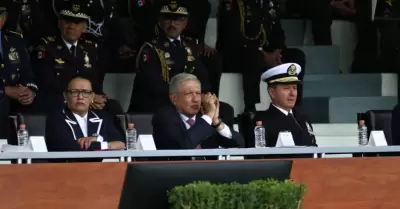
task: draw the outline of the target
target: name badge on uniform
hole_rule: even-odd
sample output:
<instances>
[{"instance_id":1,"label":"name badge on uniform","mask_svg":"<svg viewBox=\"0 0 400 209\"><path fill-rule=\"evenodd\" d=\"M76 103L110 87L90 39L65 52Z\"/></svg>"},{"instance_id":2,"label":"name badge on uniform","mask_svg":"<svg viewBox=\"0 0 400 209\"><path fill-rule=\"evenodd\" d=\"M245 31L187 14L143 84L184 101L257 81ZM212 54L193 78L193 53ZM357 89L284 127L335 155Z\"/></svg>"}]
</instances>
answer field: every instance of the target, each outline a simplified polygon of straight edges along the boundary
<instances>
[{"instance_id":1,"label":"name badge on uniform","mask_svg":"<svg viewBox=\"0 0 400 209\"><path fill-rule=\"evenodd\" d=\"M19 63L19 55L15 48L11 47L10 50L10 51L8 55L9 60L13 63Z\"/></svg>"},{"instance_id":2,"label":"name badge on uniform","mask_svg":"<svg viewBox=\"0 0 400 209\"><path fill-rule=\"evenodd\" d=\"M90 59L88 55L87 56L87 52L85 52L84 62L85 62L84 66L87 68L91 68L92 66L90 63Z\"/></svg>"}]
</instances>

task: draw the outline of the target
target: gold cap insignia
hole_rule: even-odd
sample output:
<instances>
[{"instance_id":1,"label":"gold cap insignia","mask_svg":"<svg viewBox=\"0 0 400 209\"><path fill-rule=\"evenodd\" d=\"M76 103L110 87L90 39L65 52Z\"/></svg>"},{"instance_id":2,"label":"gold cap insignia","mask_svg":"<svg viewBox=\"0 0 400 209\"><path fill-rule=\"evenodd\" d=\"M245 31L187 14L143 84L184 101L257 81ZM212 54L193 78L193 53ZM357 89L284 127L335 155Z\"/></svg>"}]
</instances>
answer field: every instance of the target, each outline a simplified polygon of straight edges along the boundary
<instances>
[{"instance_id":1,"label":"gold cap insignia","mask_svg":"<svg viewBox=\"0 0 400 209\"><path fill-rule=\"evenodd\" d=\"M288 69L287 72L288 75L292 76L296 75L296 70L297 72L296 66L292 64Z\"/></svg>"},{"instance_id":2,"label":"gold cap insignia","mask_svg":"<svg viewBox=\"0 0 400 209\"><path fill-rule=\"evenodd\" d=\"M175 1L171 1L171 4L170 2L169 6L172 11L175 11L178 7L177 3Z\"/></svg>"},{"instance_id":3,"label":"gold cap insignia","mask_svg":"<svg viewBox=\"0 0 400 209\"><path fill-rule=\"evenodd\" d=\"M79 12L80 8L80 5L74 4L72 6L72 12L76 13Z\"/></svg>"}]
</instances>

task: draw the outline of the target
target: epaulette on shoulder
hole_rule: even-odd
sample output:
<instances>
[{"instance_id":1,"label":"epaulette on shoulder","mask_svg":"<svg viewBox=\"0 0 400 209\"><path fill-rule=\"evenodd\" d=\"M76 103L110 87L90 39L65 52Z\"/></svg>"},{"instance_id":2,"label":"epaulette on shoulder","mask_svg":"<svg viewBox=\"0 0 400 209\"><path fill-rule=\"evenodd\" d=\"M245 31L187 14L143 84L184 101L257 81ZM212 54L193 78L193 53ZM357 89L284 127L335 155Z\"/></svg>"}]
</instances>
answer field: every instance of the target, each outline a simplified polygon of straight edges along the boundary
<instances>
[{"instance_id":1,"label":"epaulette on shoulder","mask_svg":"<svg viewBox=\"0 0 400 209\"><path fill-rule=\"evenodd\" d=\"M17 36L23 38L23 37L22 33L21 33L14 31L9 30L5 30L5 33L8 35L13 36Z\"/></svg>"},{"instance_id":2,"label":"epaulette on shoulder","mask_svg":"<svg viewBox=\"0 0 400 209\"><path fill-rule=\"evenodd\" d=\"M150 46L148 47L153 48L154 46L153 47L154 42L153 44L148 42L145 42L141 48L143 48L147 46Z\"/></svg>"},{"instance_id":3,"label":"epaulette on shoulder","mask_svg":"<svg viewBox=\"0 0 400 209\"><path fill-rule=\"evenodd\" d=\"M51 36L46 36L48 37L44 37L40 39L46 44L53 42L55 42L55 38L57 37Z\"/></svg>"},{"instance_id":4,"label":"epaulette on shoulder","mask_svg":"<svg viewBox=\"0 0 400 209\"><path fill-rule=\"evenodd\" d=\"M94 42L90 40L84 39L79 39L82 41L86 44L91 46L95 48L97 48L97 43Z\"/></svg>"}]
</instances>

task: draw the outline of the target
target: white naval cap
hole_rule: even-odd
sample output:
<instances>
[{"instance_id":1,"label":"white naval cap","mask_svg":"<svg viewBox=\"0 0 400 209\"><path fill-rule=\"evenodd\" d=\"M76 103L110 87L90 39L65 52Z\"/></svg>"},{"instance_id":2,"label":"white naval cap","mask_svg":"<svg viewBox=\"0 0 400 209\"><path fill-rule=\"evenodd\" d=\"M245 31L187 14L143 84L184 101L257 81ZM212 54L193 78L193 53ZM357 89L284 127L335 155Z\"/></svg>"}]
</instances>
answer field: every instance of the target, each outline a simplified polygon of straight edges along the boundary
<instances>
[{"instance_id":1,"label":"white naval cap","mask_svg":"<svg viewBox=\"0 0 400 209\"><path fill-rule=\"evenodd\" d=\"M262 74L261 79L263 81L268 83L269 84L279 84L296 83L300 83L302 82L298 79L298 75L299 75L301 71L301 66L296 63L285 63L269 69Z\"/></svg>"}]
</instances>

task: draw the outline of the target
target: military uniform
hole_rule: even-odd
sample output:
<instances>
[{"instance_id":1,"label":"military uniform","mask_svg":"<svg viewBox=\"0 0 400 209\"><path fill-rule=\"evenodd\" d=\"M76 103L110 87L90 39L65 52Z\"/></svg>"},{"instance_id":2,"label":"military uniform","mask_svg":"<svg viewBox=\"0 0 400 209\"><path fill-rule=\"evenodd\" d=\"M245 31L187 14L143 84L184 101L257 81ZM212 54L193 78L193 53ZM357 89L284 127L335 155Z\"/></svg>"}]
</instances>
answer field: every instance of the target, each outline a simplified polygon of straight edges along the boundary
<instances>
[{"instance_id":1,"label":"military uniform","mask_svg":"<svg viewBox=\"0 0 400 209\"><path fill-rule=\"evenodd\" d=\"M185 4L186 3L190 11L190 15L189 19L188 24L182 34L184 36L196 40L198 43L198 51L203 51L207 25L209 17L211 10L211 5L208 0L198 0L194 1L186 0ZM209 78L212 92L218 95L219 91L220 82L222 71L222 58L219 52L216 51L208 57L201 54L200 58L202 62L208 70Z\"/></svg>"},{"instance_id":2,"label":"military uniform","mask_svg":"<svg viewBox=\"0 0 400 209\"><path fill-rule=\"evenodd\" d=\"M298 63L304 68L305 66L305 54L300 50L296 49L286 48L285 43L285 35L280 23L279 14L279 5L271 0L245 1L244 0L224 0L219 4L218 19L218 29L217 50L221 52L223 56L223 72L242 73L243 78L244 98L246 107L246 111L255 111L255 104L260 102L260 94L259 87L260 75L265 68L269 68L274 66L265 66L263 51L271 52L278 49L282 49L282 62L294 62ZM304 72L299 76L302 79ZM301 95L298 101L301 102Z\"/></svg>"},{"instance_id":3,"label":"military uniform","mask_svg":"<svg viewBox=\"0 0 400 209\"><path fill-rule=\"evenodd\" d=\"M7 21L6 28L10 28L11 30L20 31L23 35L30 53L32 50L37 45L40 38L46 36L51 35L55 35L55 30L57 30L57 22L51 22L48 16L49 11L45 11L46 8L53 12L51 5L47 0L45 1L51 6L43 8L38 0L13 0L13 10L8 13L10 14Z\"/></svg>"},{"instance_id":4,"label":"military uniform","mask_svg":"<svg viewBox=\"0 0 400 209\"><path fill-rule=\"evenodd\" d=\"M37 71L38 82L41 89L40 95L40 100L44 111L51 110L58 110L64 107L64 102L63 93L67 86L69 81L74 77L78 75L83 75L89 78L92 83L94 92L97 94L103 94L101 80L98 76L103 74L98 70L97 61L98 60L96 44L88 40L77 40L74 44L64 41L61 35L54 37L48 37L42 38L36 51L36 55L35 64ZM81 2L66 1L65 4L61 5L59 16L62 18L68 18L68 20L78 22L87 21L88 17L84 2L80 1Z\"/></svg>"},{"instance_id":5,"label":"military uniform","mask_svg":"<svg viewBox=\"0 0 400 209\"><path fill-rule=\"evenodd\" d=\"M255 147L255 143L254 128L258 120L259 122L260 120L265 128L266 147L276 147L278 137L280 132L291 132L295 146L317 146L316 140L312 125L306 114L302 112L299 108L290 108L292 109L284 108L279 106L280 102L285 102L287 101L272 100L269 108L265 111L261 111L256 113L252 121L252 126L247 134L246 141L247 147ZM268 86L279 85L290 85L297 84L301 82L298 78L298 76L301 71L301 67L295 63L287 63L275 67L268 70L261 76L261 80L268 83ZM312 155L295 155L291 156L267 156L267 158L300 157L312 157ZM287 102L282 106L290 106Z\"/></svg>"},{"instance_id":6,"label":"military uniform","mask_svg":"<svg viewBox=\"0 0 400 209\"><path fill-rule=\"evenodd\" d=\"M7 129L7 117L10 112L30 112L33 108L33 104L25 106L19 102L7 96L4 89L8 86L16 86L21 85L27 87L35 94L38 90L30 64L29 56L25 47L25 43L20 34L10 31L5 30L1 31L0 41L2 48L0 51L0 137L4 137Z\"/></svg>"},{"instance_id":7,"label":"military uniform","mask_svg":"<svg viewBox=\"0 0 400 209\"><path fill-rule=\"evenodd\" d=\"M133 91L131 98L131 103L129 109L130 112L152 112L170 102L168 95L169 95L169 82L171 78L177 74L184 72L196 75L201 82L203 91L209 92L210 88L207 72L193 49L195 48L191 43L185 40L181 39L178 47L166 37L161 35L157 38L144 44L138 54L137 63L138 61L138 71L135 79Z\"/></svg>"},{"instance_id":8,"label":"military uniform","mask_svg":"<svg viewBox=\"0 0 400 209\"><path fill-rule=\"evenodd\" d=\"M60 108L64 107L64 99L62 94L67 87L70 80L77 75L84 74L90 78L96 94L103 94L102 90L102 86L98 79L97 64L97 54L96 45L89 41L78 41L76 48L76 56L72 53L70 51L64 42L61 37L48 37L40 39L42 40L37 49L37 58L36 62L39 85L41 89L41 97L47 105L42 106L47 109L51 107Z\"/></svg>"}]
</instances>

